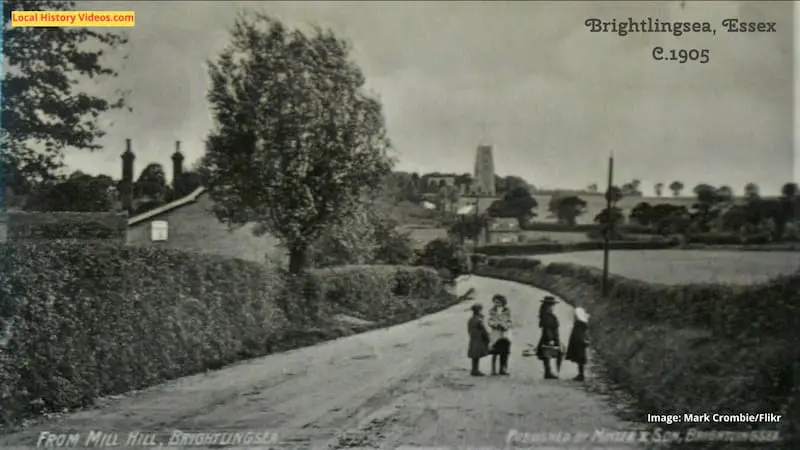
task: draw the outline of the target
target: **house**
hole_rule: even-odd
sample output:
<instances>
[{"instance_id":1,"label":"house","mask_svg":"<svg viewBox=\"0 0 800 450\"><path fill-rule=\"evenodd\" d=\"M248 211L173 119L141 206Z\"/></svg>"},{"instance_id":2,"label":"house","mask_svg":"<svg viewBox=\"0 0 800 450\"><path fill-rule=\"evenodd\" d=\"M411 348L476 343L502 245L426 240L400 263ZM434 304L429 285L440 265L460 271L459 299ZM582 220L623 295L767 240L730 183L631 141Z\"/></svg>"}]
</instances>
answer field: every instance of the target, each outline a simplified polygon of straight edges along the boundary
<instances>
[{"instance_id":1,"label":"house","mask_svg":"<svg viewBox=\"0 0 800 450\"><path fill-rule=\"evenodd\" d=\"M177 249L185 251L213 254L259 262L264 262L268 254L280 258L284 253L277 239L268 235L257 237L252 234L253 225L247 225L239 229L232 230L225 224L217 220L212 211L214 204L205 188L199 187L189 195L141 214L129 217L126 241L127 245ZM133 163L135 159L128 140L127 150L123 155L123 179L121 185L126 189L122 192L123 208L130 208L132 200L131 189L133 182ZM172 157L173 165L173 180L178 179L183 170L183 156L177 148Z\"/></svg>"},{"instance_id":2,"label":"house","mask_svg":"<svg viewBox=\"0 0 800 450\"><path fill-rule=\"evenodd\" d=\"M519 226L519 221L515 218L493 218L489 224L489 244L506 243L514 243L522 241L523 233Z\"/></svg>"},{"instance_id":3,"label":"house","mask_svg":"<svg viewBox=\"0 0 800 450\"><path fill-rule=\"evenodd\" d=\"M460 211L469 211L473 214L475 213L474 209L477 202L480 214L485 213L494 201L501 199L501 197L491 196L481 196L477 197L471 196L461 196L457 203L457 209Z\"/></svg>"},{"instance_id":4,"label":"house","mask_svg":"<svg viewBox=\"0 0 800 450\"><path fill-rule=\"evenodd\" d=\"M446 186L455 186L456 182L456 176L446 175L441 176L431 176L427 178L427 186L435 188Z\"/></svg>"}]
</instances>

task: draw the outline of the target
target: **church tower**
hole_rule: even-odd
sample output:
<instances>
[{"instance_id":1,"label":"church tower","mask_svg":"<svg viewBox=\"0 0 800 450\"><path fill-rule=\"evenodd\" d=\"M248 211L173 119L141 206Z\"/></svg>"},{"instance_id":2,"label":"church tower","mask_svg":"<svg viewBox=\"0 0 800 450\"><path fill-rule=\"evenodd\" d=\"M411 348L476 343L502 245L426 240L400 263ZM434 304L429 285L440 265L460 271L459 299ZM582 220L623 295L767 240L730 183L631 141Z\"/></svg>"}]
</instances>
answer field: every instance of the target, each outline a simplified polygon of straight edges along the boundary
<instances>
[{"instance_id":1,"label":"church tower","mask_svg":"<svg viewBox=\"0 0 800 450\"><path fill-rule=\"evenodd\" d=\"M495 175L495 169L493 157L493 149L491 145L479 145L477 149L475 164L474 181L474 190L476 194L496 196Z\"/></svg>"}]
</instances>

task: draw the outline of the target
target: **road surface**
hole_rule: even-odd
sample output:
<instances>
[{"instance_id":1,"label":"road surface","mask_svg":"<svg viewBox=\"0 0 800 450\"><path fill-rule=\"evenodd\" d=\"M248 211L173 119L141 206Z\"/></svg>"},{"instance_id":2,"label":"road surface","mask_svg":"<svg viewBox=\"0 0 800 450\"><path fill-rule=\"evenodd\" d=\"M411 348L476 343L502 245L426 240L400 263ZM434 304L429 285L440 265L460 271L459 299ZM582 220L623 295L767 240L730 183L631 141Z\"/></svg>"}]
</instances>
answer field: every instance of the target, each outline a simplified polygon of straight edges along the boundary
<instances>
[{"instance_id":1,"label":"road surface","mask_svg":"<svg viewBox=\"0 0 800 450\"><path fill-rule=\"evenodd\" d=\"M488 307L493 293L506 294L515 322L509 377L470 377L466 330L468 304L462 304L416 321L237 364L226 369L176 380L141 392L106 401L103 407L65 415L63 418L0 437L0 446L35 445L40 432L79 431L83 437L90 430L114 430L126 434L133 430L265 430L274 432L283 447L300 449L456 445L503 447L511 429L524 433L629 429L630 425L617 418L604 400L583 390L580 384L570 379L577 374L575 366L565 362L560 380L544 380L540 361L520 356L524 343L536 343L539 334L537 312L543 291L519 284L471 276L458 284L459 294L471 287L476 288L476 299ZM572 324L572 309L562 302L555 308L566 340ZM486 358L481 368L488 373L490 361Z\"/></svg>"}]
</instances>

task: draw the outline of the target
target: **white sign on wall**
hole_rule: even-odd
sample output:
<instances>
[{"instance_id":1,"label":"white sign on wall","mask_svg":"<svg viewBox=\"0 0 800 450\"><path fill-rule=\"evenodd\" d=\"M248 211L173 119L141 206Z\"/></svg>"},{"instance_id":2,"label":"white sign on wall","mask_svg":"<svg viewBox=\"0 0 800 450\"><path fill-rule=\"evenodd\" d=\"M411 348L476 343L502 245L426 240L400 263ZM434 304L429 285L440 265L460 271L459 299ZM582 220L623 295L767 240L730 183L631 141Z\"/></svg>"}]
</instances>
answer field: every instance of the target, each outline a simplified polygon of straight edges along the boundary
<instances>
[{"instance_id":1,"label":"white sign on wall","mask_svg":"<svg viewBox=\"0 0 800 450\"><path fill-rule=\"evenodd\" d=\"M168 238L168 223L165 221L151 221L151 241L166 241Z\"/></svg>"}]
</instances>

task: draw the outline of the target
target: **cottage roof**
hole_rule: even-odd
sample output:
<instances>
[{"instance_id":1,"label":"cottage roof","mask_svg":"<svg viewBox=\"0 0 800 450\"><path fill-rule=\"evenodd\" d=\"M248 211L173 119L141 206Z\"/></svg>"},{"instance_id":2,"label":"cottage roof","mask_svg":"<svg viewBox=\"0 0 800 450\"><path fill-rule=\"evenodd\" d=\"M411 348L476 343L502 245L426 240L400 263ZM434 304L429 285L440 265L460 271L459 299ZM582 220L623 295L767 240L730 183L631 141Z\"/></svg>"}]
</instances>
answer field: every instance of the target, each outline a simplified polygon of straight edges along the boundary
<instances>
[{"instance_id":1,"label":"cottage roof","mask_svg":"<svg viewBox=\"0 0 800 450\"><path fill-rule=\"evenodd\" d=\"M200 186L188 195L159 207L141 214L128 218L128 227L130 227L160 215L174 210L187 205L195 203L200 196L206 191L204 187Z\"/></svg>"}]
</instances>

